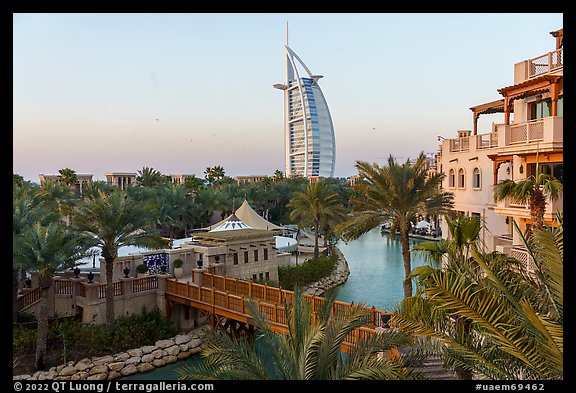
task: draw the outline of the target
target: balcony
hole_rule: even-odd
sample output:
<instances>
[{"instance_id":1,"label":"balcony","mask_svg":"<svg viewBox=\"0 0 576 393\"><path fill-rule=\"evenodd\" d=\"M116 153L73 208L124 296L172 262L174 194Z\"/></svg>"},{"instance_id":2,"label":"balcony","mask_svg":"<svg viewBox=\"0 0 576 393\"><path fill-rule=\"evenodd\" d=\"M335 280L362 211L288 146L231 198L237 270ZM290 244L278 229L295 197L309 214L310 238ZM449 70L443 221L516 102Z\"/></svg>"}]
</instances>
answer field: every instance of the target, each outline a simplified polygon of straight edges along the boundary
<instances>
[{"instance_id":1,"label":"balcony","mask_svg":"<svg viewBox=\"0 0 576 393\"><path fill-rule=\"evenodd\" d=\"M531 59L526 60L516 64L514 70L514 84L519 84L531 79L547 74L561 73L563 70L563 48L559 49Z\"/></svg>"},{"instance_id":2,"label":"balcony","mask_svg":"<svg viewBox=\"0 0 576 393\"><path fill-rule=\"evenodd\" d=\"M530 60L528 60L529 66L529 78L531 78L547 73L555 71L563 67L563 47L557 50L538 57Z\"/></svg>"},{"instance_id":3,"label":"balcony","mask_svg":"<svg viewBox=\"0 0 576 393\"><path fill-rule=\"evenodd\" d=\"M528 204L525 205L513 203L510 198L498 202L494 209L495 213L499 215L511 216L528 219L530 218L530 210ZM545 221L550 222L555 220L557 211L563 213L563 197L561 196L556 200L551 202L550 198L546 198L546 208L544 214Z\"/></svg>"},{"instance_id":4,"label":"balcony","mask_svg":"<svg viewBox=\"0 0 576 393\"><path fill-rule=\"evenodd\" d=\"M544 118L510 125L501 124L497 125L498 147L501 149L500 154L507 153L513 154L535 152L537 147L541 151L557 151L563 149L563 117L554 116Z\"/></svg>"}]
</instances>

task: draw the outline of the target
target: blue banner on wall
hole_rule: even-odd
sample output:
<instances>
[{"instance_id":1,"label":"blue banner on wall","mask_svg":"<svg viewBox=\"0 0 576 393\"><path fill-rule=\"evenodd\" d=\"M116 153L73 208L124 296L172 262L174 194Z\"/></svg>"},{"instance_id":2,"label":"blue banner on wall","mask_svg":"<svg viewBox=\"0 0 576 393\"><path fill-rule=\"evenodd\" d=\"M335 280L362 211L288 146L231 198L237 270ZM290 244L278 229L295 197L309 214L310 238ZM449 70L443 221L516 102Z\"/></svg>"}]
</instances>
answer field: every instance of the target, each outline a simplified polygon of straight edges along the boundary
<instances>
[{"instance_id":1,"label":"blue banner on wall","mask_svg":"<svg viewBox=\"0 0 576 393\"><path fill-rule=\"evenodd\" d=\"M163 266L164 268L164 272L168 272L168 261L169 257L168 253L159 253L157 254L143 255L143 262L148 266L148 270L149 274L163 274Z\"/></svg>"}]
</instances>

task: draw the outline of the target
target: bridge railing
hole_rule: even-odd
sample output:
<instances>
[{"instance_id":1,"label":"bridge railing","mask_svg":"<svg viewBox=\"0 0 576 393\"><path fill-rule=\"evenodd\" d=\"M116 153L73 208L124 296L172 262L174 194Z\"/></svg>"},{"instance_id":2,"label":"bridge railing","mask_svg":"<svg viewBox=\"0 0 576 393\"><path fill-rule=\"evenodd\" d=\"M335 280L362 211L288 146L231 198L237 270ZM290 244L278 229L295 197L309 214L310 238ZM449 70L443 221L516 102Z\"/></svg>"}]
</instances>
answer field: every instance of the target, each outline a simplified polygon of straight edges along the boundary
<instances>
[{"instance_id":1,"label":"bridge railing","mask_svg":"<svg viewBox=\"0 0 576 393\"><path fill-rule=\"evenodd\" d=\"M203 285L210 286L225 292L229 291L236 294L260 300L264 300L268 303L276 303L281 306L293 300L293 292L288 290L269 286L265 284L259 284L234 278L207 273L203 273ZM381 326L385 326L393 313L376 309L373 307L360 307L370 313L370 321L369 325L374 327ZM312 306L314 311L319 308L322 303L325 299L321 297L312 295L304 295L304 297ZM349 311L353 304L339 301L333 302L333 313Z\"/></svg>"},{"instance_id":2,"label":"bridge railing","mask_svg":"<svg viewBox=\"0 0 576 393\"><path fill-rule=\"evenodd\" d=\"M166 283L166 292L176 295L227 311L231 311L249 317L250 311L246 303L250 300L255 301L258 309L265 317L266 322L287 329L287 322L285 304L293 302L294 292L247 281L204 273L203 285L199 285L180 282L176 280L168 279ZM344 342L348 348L376 333L375 327L387 327L392 313L384 311L335 300L332 305L332 313L337 314L349 312L354 307L359 307L370 314L369 322L364 326L356 329L345 338ZM311 295L303 295L304 299L311 305L314 314L326 299Z\"/></svg>"}]
</instances>

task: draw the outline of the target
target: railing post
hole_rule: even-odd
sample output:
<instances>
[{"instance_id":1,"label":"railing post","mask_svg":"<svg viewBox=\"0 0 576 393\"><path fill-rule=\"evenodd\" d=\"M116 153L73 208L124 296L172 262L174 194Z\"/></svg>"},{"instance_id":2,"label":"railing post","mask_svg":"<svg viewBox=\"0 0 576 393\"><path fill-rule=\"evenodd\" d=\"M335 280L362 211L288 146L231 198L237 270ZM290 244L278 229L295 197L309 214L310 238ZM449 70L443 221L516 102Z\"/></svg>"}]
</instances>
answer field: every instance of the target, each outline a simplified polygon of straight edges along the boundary
<instances>
[{"instance_id":1,"label":"railing post","mask_svg":"<svg viewBox=\"0 0 576 393\"><path fill-rule=\"evenodd\" d=\"M252 297L252 283L253 285L252 281L249 281L249 288L247 289L249 289L248 293L249 291L248 296L251 297Z\"/></svg>"},{"instance_id":2,"label":"railing post","mask_svg":"<svg viewBox=\"0 0 576 393\"><path fill-rule=\"evenodd\" d=\"M226 291L226 309L229 310L230 308L229 301L230 303L230 297L229 299L230 294L229 291Z\"/></svg>"},{"instance_id":3,"label":"railing post","mask_svg":"<svg viewBox=\"0 0 576 393\"><path fill-rule=\"evenodd\" d=\"M214 305L215 305L215 290L214 286L211 286L211 304Z\"/></svg>"},{"instance_id":4,"label":"railing post","mask_svg":"<svg viewBox=\"0 0 576 393\"><path fill-rule=\"evenodd\" d=\"M263 298L266 302L267 298L267 285L265 282L264 287L263 294Z\"/></svg>"},{"instance_id":5,"label":"railing post","mask_svg":"<svg viewBox=\"0 0 576 393\"><path fill-rule=\"evenodd\" d=\"M274 305L274 322L278 322L278 305L276 302Z\"/></svg>"},{"instance_id":6,"label":"railing post","mask_svg":"<svg viewBox=\"0 0 576 393\"><path fill-rule=\"evenodd\" d=\"M241 297L242 309L242 314L245 314L245 300L244 296Z\"/></svg>"}]
</instances>

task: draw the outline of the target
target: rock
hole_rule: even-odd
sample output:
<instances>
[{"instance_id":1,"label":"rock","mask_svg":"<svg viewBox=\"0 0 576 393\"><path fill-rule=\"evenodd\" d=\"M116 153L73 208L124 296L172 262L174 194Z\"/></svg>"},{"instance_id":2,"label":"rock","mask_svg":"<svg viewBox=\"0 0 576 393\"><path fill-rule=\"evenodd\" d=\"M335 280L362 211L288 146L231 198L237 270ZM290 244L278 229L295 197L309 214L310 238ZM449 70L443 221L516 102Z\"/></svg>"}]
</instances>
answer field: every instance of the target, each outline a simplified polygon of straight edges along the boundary
<instances>
[{"instance_id":1,"label":"rock","mask_svg":"<svg viewBox=\"0 0 576 393\"><path fill-rule=\"evenodd\" d=\"M56 367L56 371L59 372L65 367L64 365L60 365Z\"/></svg>"},{"instance_id":2,"label":"rock","mask_svg":"<svg viewBox=\"0 0 576 393\"><path fill-rule=\"evenodd\" d=\"M100 373L98 374L91 375L86 379L89 380L106 380L108 376L108 373Z\"/></svg>"},{"instance_id":3,"label":"rock","mask_svg":"<svg viewBox=\"0 0 576 393\"><path fill-rule=\"evenodd\" d=\"M33 375L29 378L27 379L29 380L37 380L37 377Z\"/></svg>"},{"instance_id":4,"label":"rock","mask_svg":"<svg viewBox=\"0 0 576 393\"><path fill-rule=\"evenodd\" d=\"M153 364L154 367L161 367L165 365L166 364L164 360L160 359L155 359L152 364Z\"/></svg>"},{"instance_id":5,"label":"rock","mask_svg":"<svg viewBox=\"0 0 576 393\"><path fill-rule=\"evenodd\" d=\"M184 344L190 341L192 338L191 336L182 334L180 334L173 338L176 345Z\"/></svg>"},{"instance_id":6,"label":"rock","mask_svg":"<svg viewBox=\"0 0 576 393\"><path fill-rule=\"evenodd\" d=\"M140 348L137 348L133 349L127 350L127 352L130 356L135 357L141 357L142 355L143 354L141 349Z\"/></svg>"},{"instance_id":7,"label":"rock","mask_svg":"<svg viewBox=\"0 0 576 393\"><path fill-rule=\"evenodd\" d=\"M80 371L73 375L72 375L70 379L73 380L85 380L87 379L89 375L88 372L84 371Z\"/></svg>"},{"instance_id":8,"label":"rock","mask_svg":"<svg viewBox=\"0 0 576 393\"><path fill-rule=\"evenodd\" d=\"M179 348L181 352L183 351L187 351L188 349L188 345L186 342L185 344L181 344L180 343Z\"/></svg>"},{"instance_id":9,"label":"rock","mask_svg":"<svg viewBox=\"0 0 576 393\"><path fill-rule=\"evenodd\" d=\"M139 373L145 373L150 371L154 369L154 367L152 364L148 363L142 363L136 366Z\"/></svg>"},{"instance_id":10,"label":"rock","mask_svg":"<svg viewBox=\"0 0 576 393\"><path fill-rule=\"evenodd\" d=\"M135 357L132 357L125 361L126 366L127 365L131 364L135 364L135 365L141 362L141 357L139 356Z\"/></svg>"},{"instance_id":11,"label":"rock","mask_svg":"<svg viewBox=\"0 0 576 393\"><path fill-rule=\"evenodd\" d=\"M183 360L189 358L191 355L191 351L182 351L178 353L177 358L179 360Z\"/></svg>"},{"instance_id":12,"label":"rock","mask_svg":"<svg viewBox=\"0 0 576 393\"><path fill-rule=\"evenodd\" d=\"M176 356L180 351L180 349L178 345L174 345L174 346L169 347L165 349L168 355Z\"/></svg>"},{"instance_id":13,"label":"rock","mask_svg":"<svg viewBox=\"0 0 576 393\"><path fill-rule=\"evenodd\" d=\"M161 349L169 347L174 345L175 344L173 340L169 339L165 340L160 340L156 341L155 345L156 347Z\"/></svg>"},{"instance_id":14,"label":"rock","mask_svg":"<svg viewBox=\"0 0 576 393\"><path fill-rule=\"evenodd\" d=\"M166 364L170 364L174 363L178 360L176 356L170 355L168 355L163 358L162 358L165 362Z\"/></svg>"},{"instance_id":15,"label":"rock","mask_svg":"<svg viewBox=\"0 0 576 393\"><path fill-rule=\"evenodd\" d=\"M31 378L32 376L28 374L23 374L21 375L13 376L13 380L26 380Z\"/></svg>"},{"instance_id":16,"label":"rock","mask_svg":"<svg viewBox=\"0 0 576 393\"><path fill-rule=\"evenodd\" d=\"M125 366L125 362L111 362L113 363L109 363L108 366L109 369L115 371L119 371Z\"/></svg>"},{"instance_id":17,"label":"rock","mask_svg":"<svg viewBox=\"0 0 576 393\"><path fill-rule=\"evenodd\" d=\"M141 362L144 363L148 363L152 362L155 358L153 354L146 354L141 357Z\"/></svg>"},{"instance_id":18,"label":"rock","mask_svg":"<svg viewBox=\"0 0 576 393\"><path fill-rule=\"evenodd\" d=\"M154 346L145 346L140 348L143 354L148 354L152 352L158 348Z\"/></svg>"},{"instance_id":19,"label":"rock","mask_svg":"<svg viewBox=\"0 0 576 393\"><path fill-rule=\"evenodd\" d=\"M110 363L114 361L113 357L109 355L107 356L105 356L94 359L93 360L92 362L96 365L100 365Z\"/></svg>"},{"instance_id":20,"label":"rock","mask_svg":"<svg viewBox=\"0 0 576 393\"><path fill-rule=\"evenodd\" d=\"M135 364L129 364L120 371L121 375L125 376L134 374L138 372L138 371Z\"/></svg>"},{"instance_id":21,"label":"rock","mask_svg":"<svg viewBox=\"0 0 576 393\"><path fill-rule=\"evenodd\" d=\"M161 358L167 355L166 351L161 349L158 349L152 352L152 354L156 359Z\"/></svg>"},{"instance_id":22,"label":"rock","mask_svg":"<svg viewBox=\"0 0 576 393\"><path fill-rule=\"evenodd\" d=\"M108 373L108 375L107 379L110 380L116 379L122 376L118 371L112 370Z\"/></svg>"},{"instance_id":23,"label":"rock","mask_svg":"<svg viewBox=\"0 0 576 393\"><path fill-rule=\"evenodd\" d=\"M189 350L189 351L192 355L197 354L201 352L201 347L198 346L198 347L193 348Z\"/></svg>"},{"instance_id":24,"label":"rock","mask_svg":"<svg viewBox=\"0 0 576 393\"><path fill-rule=\"evenodd\" d=\"M78 369L72 365L69 365L62 369L59 373L60 376L69 376L78 372ZM72 363L73 365L73 362Z\"/></svg>"},{"instance_id":25,"label":"rock","mask_svg":"<svg viewBox=\"0 0 576 393\"><path fill-rule=\"evenodd\" d=\"M46 372L41 372L41 373L37 375L37 379L40 380L46 380L48 379L46 374L48 373ZM58 374L55 375L58 376Z\"/></svg>"},{"instance_id":26,"label":"rock","mask_svg":"<svg viewBox=\"0 0 576 393\"><path fill-rule=\"evenodd\" d=\"M44 379L54 379L58 374L54 369L53 371L49 371L43 375L45 375L45 377ZM39 379L41 379L40 377Z\"/></svg>"},{"instance_id":27,"label":"rock","mask_svg":"<svg viewBox=\"0 0 576 393\"><path fill-rule=\"evenodd\" d=\"M49 372L56 372L56 367L54 366L55 367L51 367L49 370Z\"/></svg>"},{"instance_id":28,"label":"rock","mask_svg":"<svg viewBox=\"0 0 576 393\"><path fill-rule=\"evenodd\" d=\"M109 372L107 364L96 364L95 366L90 369L89 374L92 375L103 373L107 374L108 370Z\"/></svg>"},{"instance_id":29,"label":"rock","mask_svg":"<svg viewBox=\"0 0 576 393\"><path fill-rule=\"evenodd\" d=\"M74 361L69 361L67 365L70 366L74 366Z\"/></svg>"},{"instance_id":30,"label":"rock","mask_svg":"<svg viewBox=\"0 0 576 393\"><path fill-rule=\"evenodd\" d=\"M202 340L200 339L192 339L188 344L188 348L194 348L200 346L202 344Z\"/></svg>"},{"instance_id":31,"label":"rock","mask_svg":"<svg viewBox=\"0 0 576 393\"><path fill-rule=\"evenodd\" d=\"M85 371L85 370L94 366L94 364L90 359L86 358L81 360L76 364L75 368L76 367L78 371Z\"/></svg>"},{"instance_id":32,"label":"rock","mask_svg":"<svg viewBox=\"0 0 576 393\"><path fill-rule=\"evenodd\" d=\"M55 377L55 380L70 380L71 378L71 376L59 376Z\"/></svg>"},{"instance_id":33,"label":"rock","mask_svg":"<svg viewBox=\"0 0 576 393\"><path fill-rule=\"evenodd\" d=\"M124 352L121 352L113 356L113 360L116 361L125 361L130 358L130 355L128 353Z\"/></svg>"}]
</instances>

